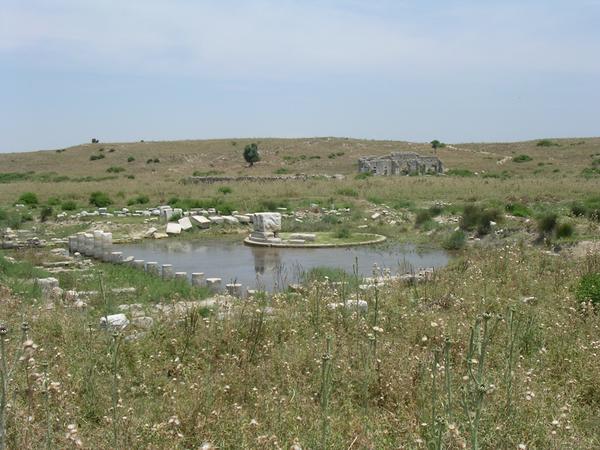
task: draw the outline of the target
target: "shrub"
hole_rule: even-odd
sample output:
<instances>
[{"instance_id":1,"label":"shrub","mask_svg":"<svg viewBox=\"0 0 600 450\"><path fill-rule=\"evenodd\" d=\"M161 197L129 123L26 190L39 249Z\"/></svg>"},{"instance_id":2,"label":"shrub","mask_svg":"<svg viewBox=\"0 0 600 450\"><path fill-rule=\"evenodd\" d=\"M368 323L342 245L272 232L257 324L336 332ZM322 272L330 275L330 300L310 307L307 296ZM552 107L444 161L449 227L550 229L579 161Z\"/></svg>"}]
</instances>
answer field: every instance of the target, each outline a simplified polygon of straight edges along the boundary
<instances>
[{"instance_id":1,"label":"shrub","mask_svg":"<svg viewBox=\"0 0 600 450\"><path fill-rule=\"evenodd\" d=\"M588 214L588 210L585 205L578 203L576 203L571 206L570 211L571 211L571 215L575 217L580 217L584 216Z\"/></svg>"},{"instance_id":2,"label":"shrub","mask_svg":"<svg viewBox=\"0 0 600 450\"><path fill-rule=\"evenodd\" d=\"M531 215L531 211L525 205L518 203L507 203L505 206L505 210L514 216L519 217L528 217Z\"/></svg>"},{"instance_id":3,"label":"shrub","mask_svg":"<svg viewBox=\"0 0 600 450\"><path fill-rule=\"evenodd\" d=\"M160 162L159 158L154 158L153 161L153 163L160 163Z\"/></svg>"},{"instance_id":4,"label":"shrub","mask_svg":"<svg viewBox=\"0 0 600 450\"><path fill-rule=\"evenodd\" d=\"M32 192L25 192L19 197L18 202L29 206L33 206L38 204L38 199L36 194Z\"/></svg>"},{"instance_id":5,"label":"shrub","mask_svg":"<svg viewBox=\"0 0 600 450\"><path fill-rule=\"evenodd\" d=\"M581 302L591 302L596 308L600 303L600 273L589 273L582 276L577 286L576 291L576 298Z\"/></svg>"},{"instance_id":6,"label":"shrub","mask_svg":"<svg viewBox=\"0 0 600 450\"><path fill-rule=\"evenodd\" d=\"M350 237L351 233L350 229L346 226L342 226L335 231L334 236L335 237L341 239L346 239Z\"/></svg>"},{"instance_id":7,"label":"shrub","mask_svg":"<svg viewBox=\"0 0 600 450\"><path fill-rule=\"evenodd\" d=\"M110 148L109 151L109 153L111 153L115 152L115 149L114 148Z\"/></svg>"},{"instance_id":8,"label":"shrub","mask_svg":"<svg viewBox=\"0 0 600 450\"><path fill-rule=\"evenodd\" d=\"M359 180L363 180L368 178L374 175L370 172L361 172L355 176L355 179Z\"/></svg>"},{"instance_id":9,"label":"shrub","mask_svg":"<svg viewBox=\"0 0 600 450\"><path fill-rule=\"evenodd\" d=\"M260 156L258 146L255 142L250 144L246 145L243 152L243 156L246 162L248 163L251 168L256 162L260 161Z\"/></svg>"},{"instance_id":10,"label":"shrub","mask_svg":"<svg viewBox=\"0 0 600 450\"><path fill-rule=\"evenodd\" d=\"M522 154L512 158L512 161L516 163L520 163L525 162L532 161L532 159L529 155L523 154Z\"/></svg>"},{"instance_id":11,"label":"shrub","mask_svg":"<svg viewBox=\"0 0 600 450\"><path fill-rule=\"evenodd\" d=\"M477 206L472 204L469 204L464 206L463 212L460 219L460 228L464 230L471 230L475 228L478 222L481 213L481 209Z\"/></svg>"},{"instance_id":12,"label":"shrub","mask_svg":"<svg viewBox=\"0 0 600 450\"><path fill-rule=\"evenodd\" d=\"M175 222L181 219L182 218L182 214L178 212L172 214L169 220L171 222Z\"/></svg>"},{"instance_id":13,"label":"shrub","mask_svg":"<svg viewBox=\"0 0 600 450\"><path fill-rule=\"evenodd\" d=\"M471 171L467 169L451 169L447 171L447 175L451 176L466 177L472 177L476 175Z\"/></svg>"},{"instance_id":14,"label":"shrub","mask_svg":"<svg viewBox=\"0 0 600 450\"><path fill-rule=\"evenodd\" d=\"M274 171L274 174L288 174L290 172L288 168L282 167L283 168L279 168Z\"/></svg>"},{"instance_id":15,"label":"shrub","mask_svg":"<svg viewBox=\"0 0 600 450\"><path fill-rule=\"evenodd\" d=\"M488 234L491 230L491 222L499 222L503 219L501 212L494 208L482 209L479 205L469 204L464 207L460 222L460 228L463 230L471 230L476 229L479 235L483 235Z\"/></svg>"},{"instance_id":16,"label":"shrub","mask_svg":"<svg viewBox=\"0 0 600 450\"><path fill-rule=\"evenodd\" d=\"M151 158L150 158L146 161L146 165L147 164L153 163L153 159Z\"/></svg>"},{"instance_id":17,"label":"shrub","mask_svg":"<svg viewBox=\"0 0 600 450\"><path fill-rule=\"evenodd\" d=\"M125 175L125 178L130 179L135 179L135 175L131 174L127 174L129 175Z\"/></svg>"},{"instance_id":18,"label":"shrub","mask_svg":"<svg viewBox=\"0 0 600 450\"><path fill-rule=\"evenodd\" d=\"M574 228L572 224L568 223L562 223L557 226L556 231L556 237L560 238L564 238L572 236L574 232Z\"/></svg>"},{"instance_id":19,"label":"shrub","mask_svg":"<svg viewBox=\"0 0 600 450\"><path fill-rule=\"evenodd\" d=\"M464 247L466 241L466 237L465 233L461 230L456 230L449 235L442 243L442 247L447 250L458 250Z\"/></svg>"},{"instance_id":20,"label":"shrub","mask_svg":"<svg viewBox=\"0 0 600 450\"><path fill-rule=\"evenodd\" d=\"M127 159L128 164L129 163L135 161L135 158L133 156L129 156Z\"/></svg>"},{"instance_id":21,"label":"shrub","mask_svg":"<svg viewBox=\"0 0 600 450\"><path fill-rule=\"evenodd\" d=\"M540 147L547 147L557 146L561 145L548 139L544 139L539 141L538 141L536 145Z\"/></svg>"},{"instance_id":22,"label":"shrub","mask_svg":"<svg viewBox=\"0 0 600 450\"><path fill-rule=\"evenodd\" d=\"M420 226L426 222L432 219L432 215L430 211L426 209L422 209L416 212L415 223L416 226Z\"/></svg>"},{"instance_id":23,"label":"shrub","mask_svg":"<svg viewBox=\"0 0 600 450\"><path fill-rule=\"evenodd\" d=\"M538 230L541 234L548 234L552 233L555 229L557 225L557 214L553 213L548 213L539 217L537 222Z\"/></svg>"},{"instance_id":24,"label":"shrub","mask_svg":"<svg viewBox=\"0 0 600 450\"><path fill-rule=\"evenodd\" d=\"M129 206L139 204L145 204L149 203L149 197L145 195L137 195L139 196L129 199L127 203L128 205Z\"/></svg>"},{"instance_id":25,"label":"shrub","mask_svg":"<svg viewBox=\"0 0 600 450\"><path fill-rule=\"evenodd\" d=\"M64 201L61 205L61 209L64 211L72 211L76 209L77 208L77 204L73 201L71 200L67 200L69 201Z\"/></svg>"},{"instance_id":26,"label":"shrub","mask_svg":"<svg viewBox=\"0 0 600 450\"><path fill-rule=\"evenodd\" d=\"M40 215L40 221L42 222L46 222L48 218L50 218L52 216L53 212L53 208L50 206L45 206L41 208Z\"/></svg>"},{"instance_id":27,"label":"shrub","mask_svg":"<svg viewBox=\"0 0 600 450\"><path fill-rule=\"evenodd\" d=\"M232 193L232 188L228 186L222 186L218 188L218 192L222 193L223 194L228 194Z\"/></svg>"},{"instance_id":28,"label":"shrub","mask_svg":"<svg viewBox=\"0 0 600 450\"><path fill-rule=\"evenodd\" d=\"M51 206L55 206L61 203L58 197L49 197L46 203Z\"/></svg>"},{"instance_id":29,"label":"shrub","mask_svg":"<svg viewBox=\"0 0 600 450\"><path fill-rule=\"evenodd\" d=\"M125 171L126 170L122 167L116 166L110 166L106 171L106 172L111 173L120 173Z\"/></svg>"},{"instance_id":30,"label":"shrub","mask_svg":"<svg viewBox=\"0 0 600 450\"><path fill-rule=\"evenodd\" d=\"M197 177L208 176L219 175L224 173L223 171L215 170L210 170L208 171L195 171L193 172L193 176L199 176Z\"/></svg>"},{"instance_id":31,"label":"shrub","mask_svg":"<svg viewBox=\"0 0 600 450\"><path fill-rule=\"evenodd\" d=\"M99 155L94 154L89 157L90 161L100 160L105 158L105 155L103 154L97 154Z\"/></svg>"},{"instance_id":32,"label":"shrub","mask_svg":"<svg viewBox=\"0 0 600 450\"><path fill-rule=\"evenodd\" d=\"M91 194L89 199L89 203L97 207L104 207L108 206L112 204L112 201L106 193L100 191L96 191Z\"/></svg>"}]
</instances>

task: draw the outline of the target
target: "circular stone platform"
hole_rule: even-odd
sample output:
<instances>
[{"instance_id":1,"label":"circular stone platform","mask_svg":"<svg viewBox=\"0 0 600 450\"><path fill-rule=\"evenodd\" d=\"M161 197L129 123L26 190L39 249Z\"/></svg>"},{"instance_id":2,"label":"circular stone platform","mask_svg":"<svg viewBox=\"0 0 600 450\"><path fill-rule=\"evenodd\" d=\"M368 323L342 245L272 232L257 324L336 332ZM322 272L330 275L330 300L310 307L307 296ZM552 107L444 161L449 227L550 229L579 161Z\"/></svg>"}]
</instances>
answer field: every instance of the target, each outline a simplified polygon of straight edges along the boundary
<instances>
[{"instance_id":1,"label":"circular stone platform","mask_svg":"<svg viewBox=\"0 0 600 450\"><path fill-rule=\"evenodd\" d=\"M286 237L298 233L279 233L279 237L283 239L281 243L253 241L249 235L244 241L245 245L265 247L286 248L316 248L339 247L347 247L374 244L384 242L387 238L382 235L371 233L354 233L348 238L338 238L334 237L334 233L328 232L316 232L310 233L316 235L315 241L310 241L302 244L285 242Z\"/></svg>"}]
</instances>

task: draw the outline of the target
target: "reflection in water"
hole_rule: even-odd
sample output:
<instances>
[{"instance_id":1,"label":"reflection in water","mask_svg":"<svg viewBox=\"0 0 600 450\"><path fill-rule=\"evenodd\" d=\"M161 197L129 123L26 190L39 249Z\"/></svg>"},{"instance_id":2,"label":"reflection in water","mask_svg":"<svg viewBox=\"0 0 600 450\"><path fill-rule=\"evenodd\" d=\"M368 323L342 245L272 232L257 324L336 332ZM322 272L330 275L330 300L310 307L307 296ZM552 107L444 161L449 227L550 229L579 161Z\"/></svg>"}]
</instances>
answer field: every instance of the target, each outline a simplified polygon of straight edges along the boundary
<instances>
[{"instance_id":1,"label":"reflection in water","mask_svg":"<svg viewBox=\"0 0 600 450\"><path fill-rule=\"evenodd\" d=\"M266 271L275 272L282 265L280 253L278 249L265 247L250 247L252 255L254 259L254 266L256 274L264 275Z\"/></svg>"},{"instance_id":2,"label":"reflection in water","mask_svg":"<svg viewBox=\"0 0 600 450\"><path fill-rule=\"evenodd\" d=\"M250 288L279 289L292 282L298 281L303 272L319 266L338 268L352 274L354 264L358 261L358 272L364 276L371 276L374 264L383 269L389 269L391 273L402 273L424 267L441 267L448 263L448 256L443 250L417 250L414 246L393 244L360 247L309 249L249 247L240 242L221 240L184 241L169 239L156 241L150 240L138 243L116 246L115 251L123 251L125 256L131 255L146 261L157 261L161 264L172 264L176 271L197 272L204 272L207 277L221 277L224 284L236 281Z\"/></svg>"}]
</instances>

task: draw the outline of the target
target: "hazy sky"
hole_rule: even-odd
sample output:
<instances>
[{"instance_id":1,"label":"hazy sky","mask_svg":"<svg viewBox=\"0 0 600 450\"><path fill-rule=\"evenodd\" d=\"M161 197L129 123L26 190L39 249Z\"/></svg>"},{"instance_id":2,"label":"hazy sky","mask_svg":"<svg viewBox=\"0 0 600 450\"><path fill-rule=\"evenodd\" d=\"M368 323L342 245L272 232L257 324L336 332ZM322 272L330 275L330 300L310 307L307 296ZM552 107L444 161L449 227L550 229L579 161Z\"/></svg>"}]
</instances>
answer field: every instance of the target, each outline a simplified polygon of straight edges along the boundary
<instances>
[{"instance_id":1,"label":"hazy sky","mask_svg":"<svg viewBox=\"0 0 600 450\"><path fill-rule=\"evenodd\" d=\"M521 140L548 137L600 135L600 0L378 0L212 0L2 0L0 8L0 152L64 147L98 138L104 141L191 139L222 137L270 137L347 136L361 138L429 141L435 138L448 142Z\"/></svg>"}]
</instances>

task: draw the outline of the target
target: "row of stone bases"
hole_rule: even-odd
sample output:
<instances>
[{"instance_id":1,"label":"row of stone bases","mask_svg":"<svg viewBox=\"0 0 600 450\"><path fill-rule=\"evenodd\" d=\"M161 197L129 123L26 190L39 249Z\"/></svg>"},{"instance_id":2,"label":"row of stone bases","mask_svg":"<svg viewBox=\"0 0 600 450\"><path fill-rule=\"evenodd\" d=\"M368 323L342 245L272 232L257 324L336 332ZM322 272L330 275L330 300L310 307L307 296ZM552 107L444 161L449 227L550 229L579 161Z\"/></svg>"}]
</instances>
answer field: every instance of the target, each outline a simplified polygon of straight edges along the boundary
<instances>
[{"instance_id":1,"label":"row of stone bases","mask_svg":"<svg viewBox=\"0 0 600 450\"><path fill-rule=\"evenodd\" d=\"M116 264L126 264L167 280L168 279L178 279L191 282L193 287L206 287L213 293L221 293L223 289L221 278L206 278L203 272L192 273L190 279L187 272L175 272L171 264L160 264L156 262L137 259L133 256L124 256L122 252L113 251L113 240L112 233L97 230L92 233L79 233L68 238L68 245L70 253L76 256L81 255L93 258L105 262ZM248 289L244 294L241 283L231 283L224 286L229 295L240 298L246 295L254 295L255 291Z\"/></svg>"}]
</instances>

